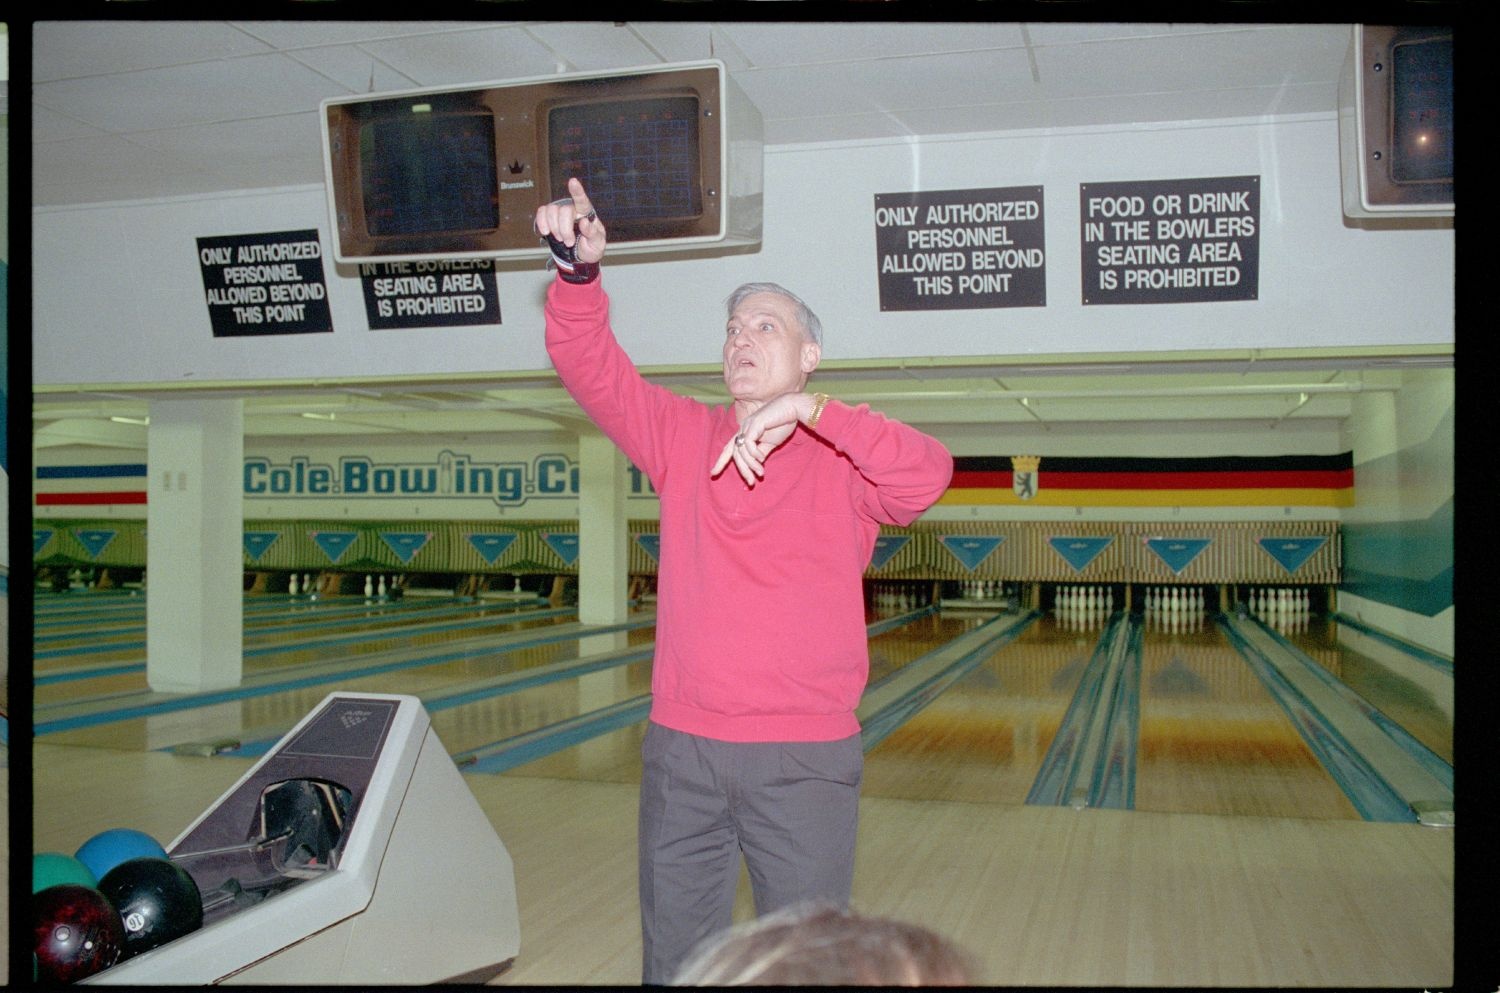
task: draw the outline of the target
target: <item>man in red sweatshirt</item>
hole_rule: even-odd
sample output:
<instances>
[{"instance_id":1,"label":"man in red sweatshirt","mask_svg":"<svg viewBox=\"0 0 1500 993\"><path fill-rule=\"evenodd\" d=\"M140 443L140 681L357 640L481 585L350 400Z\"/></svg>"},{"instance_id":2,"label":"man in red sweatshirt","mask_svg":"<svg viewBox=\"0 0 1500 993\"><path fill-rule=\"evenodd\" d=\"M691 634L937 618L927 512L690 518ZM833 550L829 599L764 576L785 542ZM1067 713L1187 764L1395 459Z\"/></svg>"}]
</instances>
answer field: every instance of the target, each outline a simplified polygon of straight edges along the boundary
<instances>
[{"instance_id":1,"label":"man in red sweatshirt","mask_svg":"<svg viewBox=\"0 0 1500 993\"><path fill-rule=\"evenodd\" d=\"M577 179L569 181L570 197L539 208L535 227L551 244L560 274L548 289L545 313L547 350L566 388L587 414L651 481L659 496L661 545L652 706L643 749L638 855L645 984L666 984L700 939L729 927L742 854L759 915L807 899L850 900L863 752L855 711L868 678L868 653L861 580L882 523L908 525L941 496L952 477L952 457L937 440L869 409L804 390L821 357L821 325L799 297L772 283L747 283L729 297L723 343L723 373L733 404L713 407L644 381L613 335L599 268L607 244L605 227Z\"/></svg>"}]
</instances>

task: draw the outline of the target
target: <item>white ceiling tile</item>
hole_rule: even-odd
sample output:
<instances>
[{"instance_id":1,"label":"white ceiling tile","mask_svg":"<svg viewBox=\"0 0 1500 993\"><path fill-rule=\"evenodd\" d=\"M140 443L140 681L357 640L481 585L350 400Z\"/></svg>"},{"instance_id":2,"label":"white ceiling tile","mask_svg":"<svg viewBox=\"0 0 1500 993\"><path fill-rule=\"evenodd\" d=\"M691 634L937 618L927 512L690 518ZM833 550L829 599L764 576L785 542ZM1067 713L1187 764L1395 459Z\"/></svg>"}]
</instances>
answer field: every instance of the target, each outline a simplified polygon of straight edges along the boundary
<instances>
[{"instance_id":1,"label":"white ceiling tile","mask_svg":"<svg viewBox=\"0 0 1500 993\"><path fill-rule=\"evenodd\" d=\"M322 148L317 112L221 123L145 133L132 140L169 157L178 169L214 178L218 185L205 185L204 190L231 188L288 186L320 183L323 179Z\"/></svg>"},{"instance_id":2,"label":"white ceiling tile","mask_svg":"<svg viewBox=\"0 0 1500 993\"><path fill-rule=\"evenodd\" d=\"M722 25L705 22L628 22L628 28L634 31L654 50L669 62L684 62L717 59L724 63L731 75L748 66L748 62L738 48L724 38L721 33Z\"/></svg>"},{"instance_id":3,"label":"white ceiling tile","mask_svg":"<svg viewBox=\"0 0 1500 993\"><path fill-rule=\"evenodd\" d=\"M1140 22L1034 22L1026 24L1026 32L1034 45L1070 44L1088 42L1209 33L1227 31L1242 30L1247 26L1239 24Z\"/></svg>"},{"instance_id":4,"label":"white ceiling tile","mask_svg":"<svg viewBox=\"0 0 1500 993\"><path fill-rule=\"evenodd\" d=\"M1114 42L1040 47L1035 52L1044 95L1055 97L1071 97L1120 92L1164 94L1182 90L1213 90L1294 83L1336 81L1341 63L1339 48L1327 34L1302 35L1252 30L1240 32L1173 38L1156 37Z\"/></svg>"},{"instance_id":5,"label":"white ceiling tile","mask_svg":"<svg viewBox=\"0 0 1500 993\"><path fill-rule=\"evenodd\" d=\"M62 202L92 202L163 195L155 178L169 171L175 175L175 166L169 157L118 136L103 136L37 144L33 146L33 183L38 202L49 202L41 194L44 190L63 189L80 194ZM108 168L101 168L101 163L108 163Z\"/></svg>"},{"instance_id":6,"label":"white ceiling tile","mask_svg":"<svg viewBox=\"0 0 1500 993\"><path fill-rule=\"evenodd\" d=\"M286 55L343 86L343 93L328 92L327 96L335 96L398 91L417 88L418 82L392 68L371 53L356 45L339 45L288 51Z\"/></svg>"},{"instance_id":7,"label":"white ceiling tile","mask_svg":"<svg viewBox=\"0 0 1500 993\"><path fill-rule=\"evenodd\" d=\"M720 24L720 30L740 48L755 66L788 66L943 53L968 52L1021 46L1024 40L1016 23L922 23L811 22L753 23Z\"/></svg>"},{"instance_id":8,"label":"white ceiling tile","mask_svg":"<svg viewBox=\"0 0 1500 993\"><path fill-rule=\"evenodd\" d=\"M113 20L105 21L38 21L33 27L32 80L43 81L161 67L266 52L269 46L222 21L145 21Z\"/></svg>"},{"instance_id":9,"label":"white ceiling tile","mask_svg":"<svg viewBox=\"0 0 1500 993\"><path fill-rule=\"evenodd\" d=\"M111 132L166 128L246 117L272 116L315 109L319 100L330 92L330 81L285 55L275 54L116 74L102 86L92 80L68 79L33 86L35 102Z\"/></svg>"},{"instance_id":10,"label":"white ceiling tile","mask_svg":"<svg viewBox=\"0 0 1500 993\"><path fill-rule=\"evenodd\" d=\"M906 109L914 107L994 102L996 91L1018 100L1034 87L1026 53L1019 48L957 55L931 56L897 62L884 60L782 69L751 70L735 76L767 120Z\"/></svg>"},{"instance_id":11,"label":"white ceiling tile","mask_svg":"<svg viewBox=\"0 0 1500 993\"><path fill-rule=\"evenodd\" d=\"M361 47L403 74L418 81L420 86L461 85L549 74L557 70L554 56L520 27L508 26L437 35L433 34L362 43Z\"/></svg>"},{"instance_id":12,"label":"white ceiling tile","mask_svg":"<svg viewBox=\"0 0 1500 993\"><path fill-rule=\"evenodd\" d=\"M518 22L496 22L488 24L460 21L314 21L293 20L289 21L234 21L230 23L246 33L262 40L278 49L284 50L410 37L420 35L470 31L477 26L496 27L512 25Z\"/></svg>"},{"instance_id":13,"label":"white ceiling tile","mask_svg":"<svg viewBox=\"0 0 1500 993\"><path fill-rule=\"evenodd\" d=\"M32 136L34 142L45 142L92 136L100 136L107 133L102 129L83 123L39 105L33 103L32 114Z\"/></svg>"},{"instance_id":14,"label":"white ceiling tile","mask_svg":"<svg viewBox=\"0 0 1500 993\"><path fill-rule=\"evenodd\" d=\"M767 144L903 136L1331 111L1351 29L1340 24L965 22L554 21L110 21L40 22L35 32L34 142L59 142L107 132L159 132L137 138L158 148L179 130L190 145L260 132L270 147L283 140L274 122L289 115L311 114L325 97L553 75L559 68L592 71L718 57L762 110ZM205 181L203 172L166 164L137 183L165 197ZM53 202L94 198L99 185L120 186L117 161L92 163L101 179ZM204 127L239 120L272 122L237 130ZM291 160L312 153L299 145Z\"/></svg>"},{"instance_id":15,"label":"white ceiling tile","mask_svg":"<svg viewBox=\"0 0 1500 993\"><path fill-rule=\"evenodd\" d=\"M583 71L659 64L660 59L635 33L612 22L546 22L527 26L525 31L564 59L570 70Z\"/></svg>"}]
</instances>

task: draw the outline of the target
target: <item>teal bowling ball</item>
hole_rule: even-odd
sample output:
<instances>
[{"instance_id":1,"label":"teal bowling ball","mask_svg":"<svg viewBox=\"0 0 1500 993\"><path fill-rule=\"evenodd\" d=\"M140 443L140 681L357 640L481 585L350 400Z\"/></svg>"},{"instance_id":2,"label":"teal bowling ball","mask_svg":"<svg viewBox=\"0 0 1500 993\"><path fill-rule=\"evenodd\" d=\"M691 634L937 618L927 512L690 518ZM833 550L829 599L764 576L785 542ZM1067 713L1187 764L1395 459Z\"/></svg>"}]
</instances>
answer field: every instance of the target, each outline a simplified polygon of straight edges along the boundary
<instances>
[{"instance_id":1,"label":"teal bowling ball","mask_svg":"<svg viewBox=\"0 0 1500 993\"><path fill-rule=\"evenodd\" d=\"M97 889L98 879L78 858L59 852L47 851L34 854L32 862L32 890L33 894L55 885L74 884Z\"/></svg>"},{"instance_id":2,"label":"teal bowling ball","mask_svg":"<svg viewBox=\"0 0 1500 993\"><path fill-rule=\"evenodd\" d=\"M154 838L145 832L127 828L115 828L98 833L86 841L75 853L75 857L101 881L109 871L129 859L141 857L166 858L164 847Z\"/></svg>"}]
</instances>

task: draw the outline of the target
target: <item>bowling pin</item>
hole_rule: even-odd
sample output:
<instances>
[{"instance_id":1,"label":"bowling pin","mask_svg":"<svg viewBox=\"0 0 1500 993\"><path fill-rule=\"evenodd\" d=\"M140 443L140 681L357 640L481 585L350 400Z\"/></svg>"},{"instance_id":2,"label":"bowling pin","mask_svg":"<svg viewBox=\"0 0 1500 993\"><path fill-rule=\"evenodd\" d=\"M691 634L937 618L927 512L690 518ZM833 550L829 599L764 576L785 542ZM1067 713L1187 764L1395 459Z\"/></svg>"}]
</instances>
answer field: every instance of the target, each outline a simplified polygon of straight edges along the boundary
<instances>
[{"instance_id":1,"label":"bowling pin","mask_svg":"<svg viewBox=\"0 0 1500 993\"><path fill-rule=\"evenodd\" d=\"M292 573L288 589L290 594L296 596L299 591L299 582L297 573Z\"/></svg>"},{"instance_id":2,"label":"bowling pin","mask_svg":"<svg viewBox=\"0 0 1500 993\"><path fill-rule=\"evenodd\" d=\"M373 577L371 575L367 574L365 578L363 589L365 598L371 597L374 593Z\"/></svg>"},{"instance_id":3,"label":"bowling pin","mask_svg":"<svg viewBox=\"0 0 1500 993\"><path fill-rule=\"evenodd\" d=\"M377 592L380 597L385 597L387 594L387 586L385 577L382 573L379 578Z\"/></svg>"}]
</instances>

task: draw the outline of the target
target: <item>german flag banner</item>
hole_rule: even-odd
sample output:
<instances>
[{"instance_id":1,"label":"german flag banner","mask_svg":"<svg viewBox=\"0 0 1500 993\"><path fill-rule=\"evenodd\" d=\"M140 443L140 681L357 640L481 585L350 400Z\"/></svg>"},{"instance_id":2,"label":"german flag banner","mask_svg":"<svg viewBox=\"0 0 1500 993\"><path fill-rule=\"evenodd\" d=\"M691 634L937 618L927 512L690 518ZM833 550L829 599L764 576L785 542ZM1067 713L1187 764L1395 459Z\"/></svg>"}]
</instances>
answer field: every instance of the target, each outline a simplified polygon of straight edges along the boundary
<instances>
[{"instance_id":1,"label":"german flag banner","mask_svg":"<svg viewBox=\"0 0 1500 993\"><path fill-rule=\"evenodd\" d=\"M1353 505L1352 451L1334 455L1249 456L1182 458L1023 456L957 456L952 484L938 503L946 505L1120 506L1291 506L1348 507Z\"/></svg>"}]
</instances>

